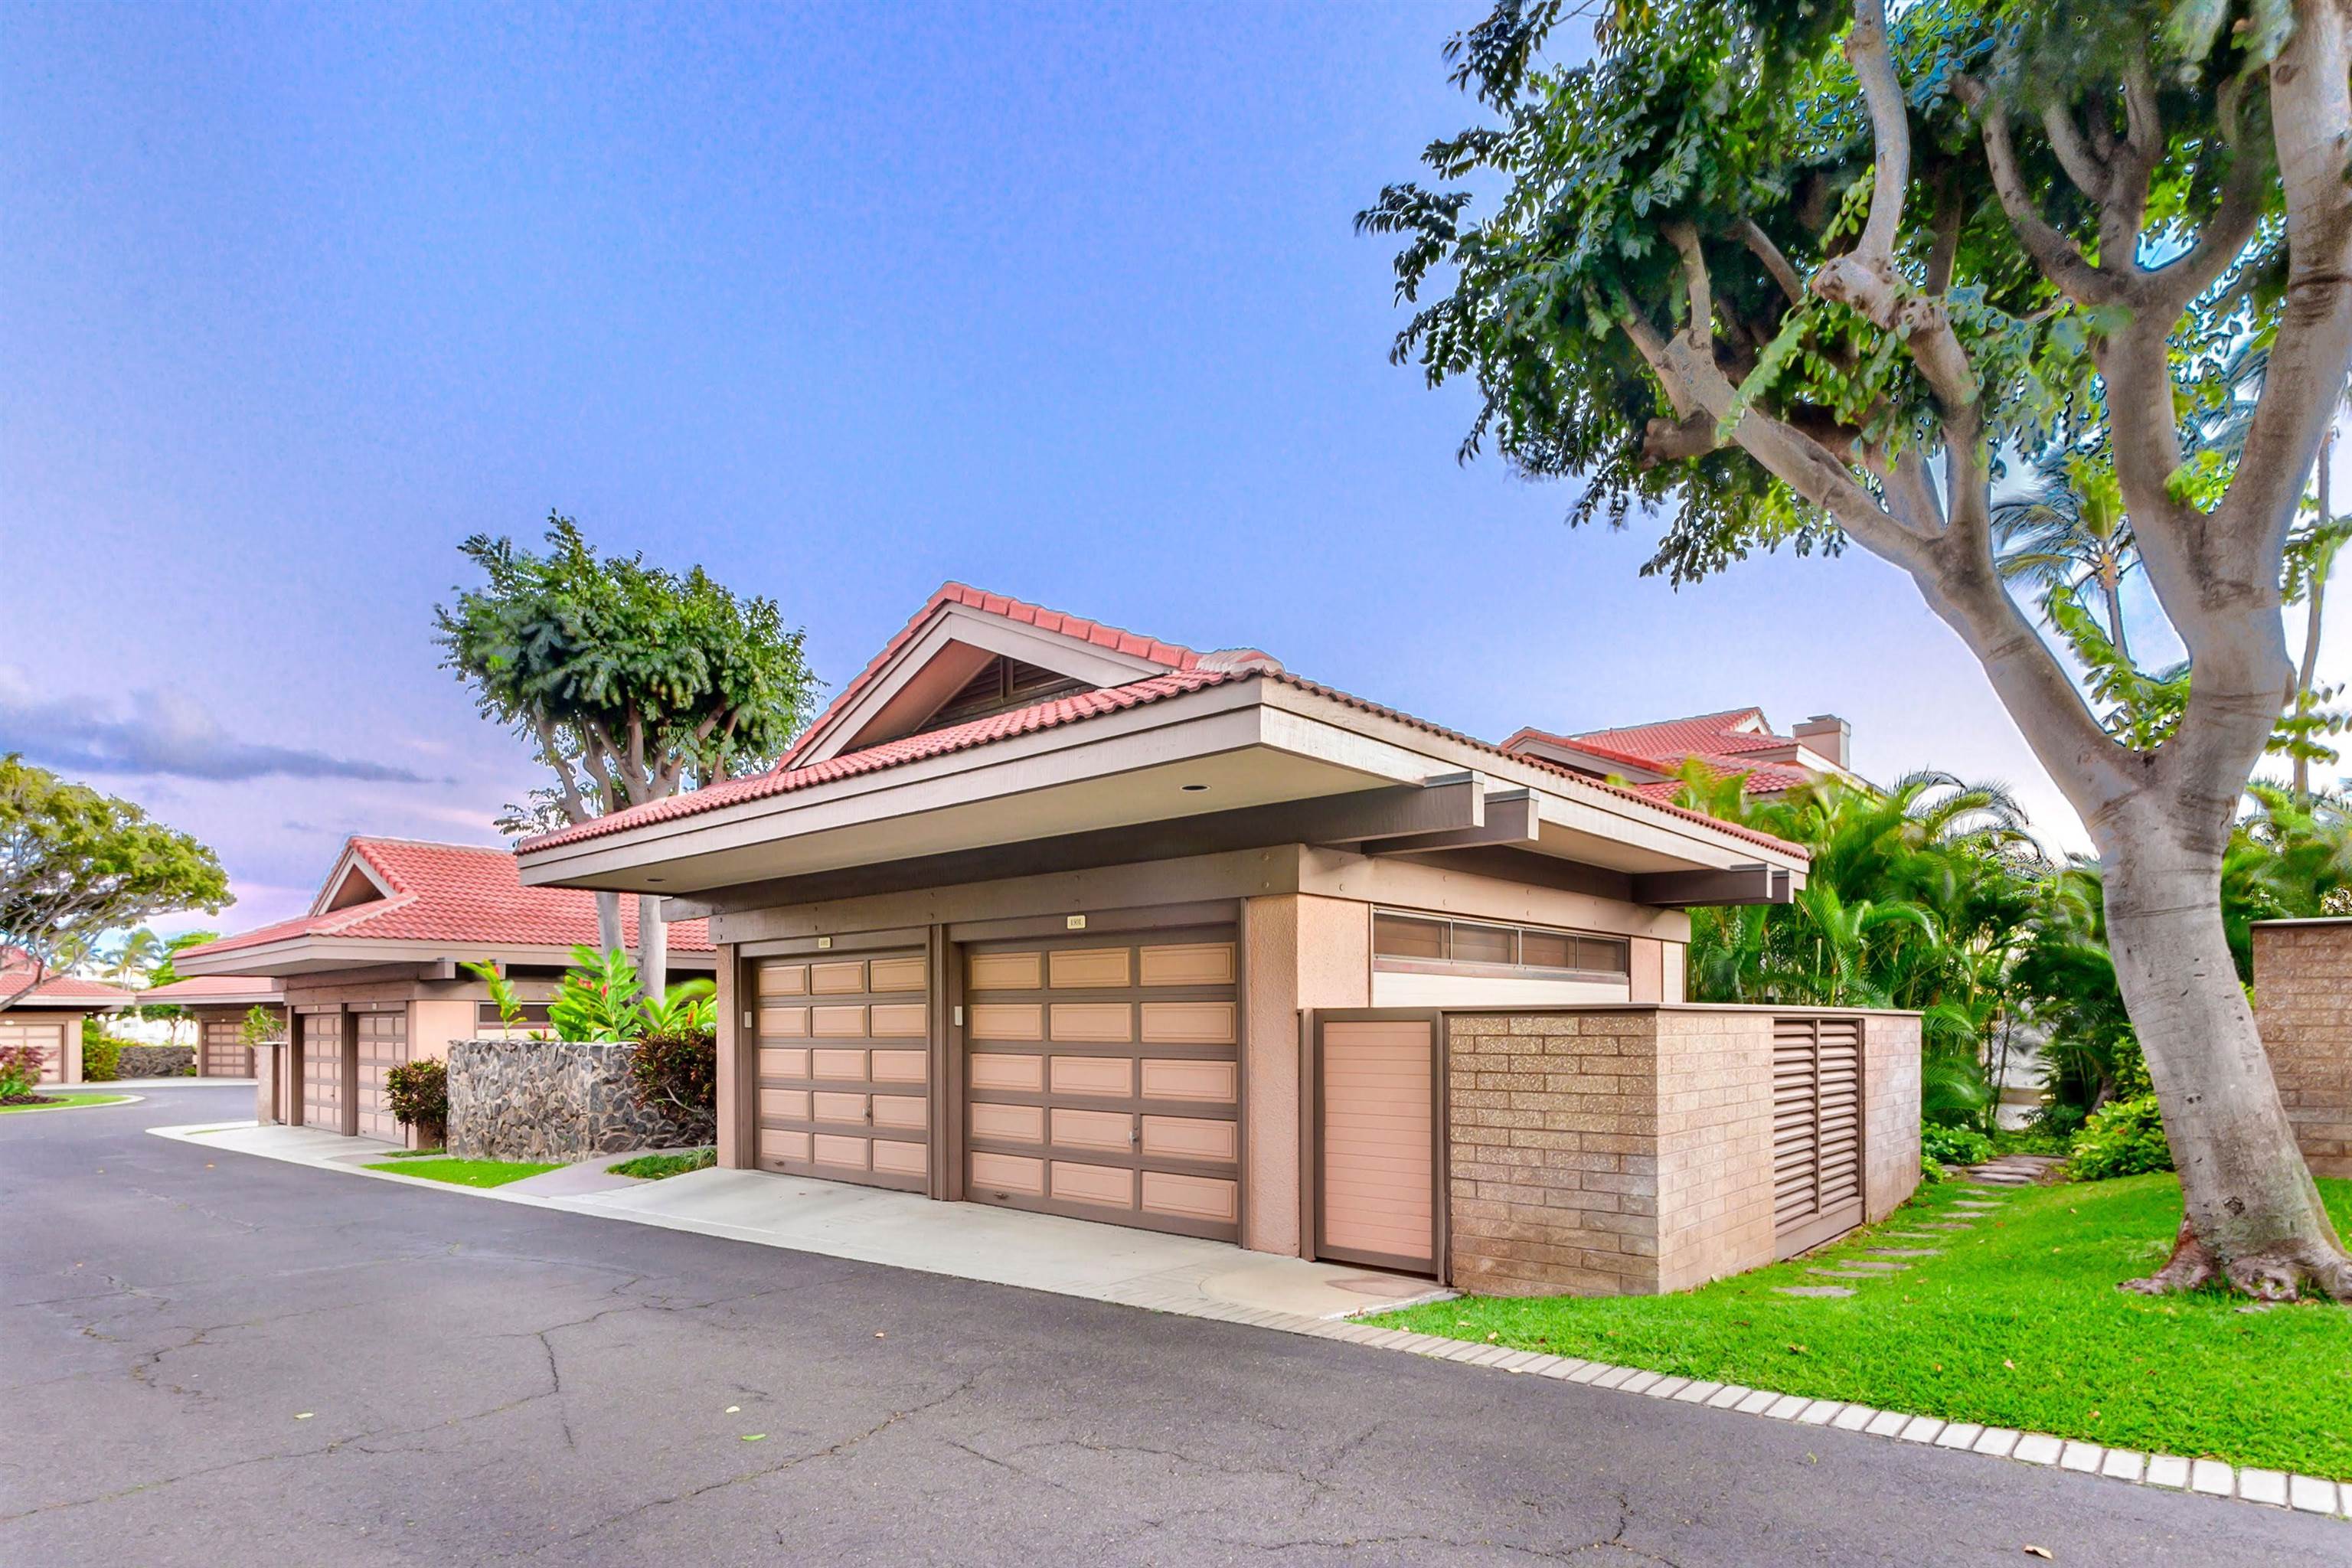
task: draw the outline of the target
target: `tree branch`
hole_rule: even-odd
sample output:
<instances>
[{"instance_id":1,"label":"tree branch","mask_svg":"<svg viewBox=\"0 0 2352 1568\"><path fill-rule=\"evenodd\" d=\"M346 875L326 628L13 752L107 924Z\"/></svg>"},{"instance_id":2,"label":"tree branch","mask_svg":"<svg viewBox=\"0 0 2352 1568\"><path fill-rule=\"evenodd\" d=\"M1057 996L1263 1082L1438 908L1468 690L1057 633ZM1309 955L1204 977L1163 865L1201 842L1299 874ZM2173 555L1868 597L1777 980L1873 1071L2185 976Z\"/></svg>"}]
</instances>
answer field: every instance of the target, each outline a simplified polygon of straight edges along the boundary
<instances>
[{"instance_id":1,"label":"tree branch","mask_svg":"<svg viewBox=\"0 0 2352 1568\"><path fill-rule=\"evenodd\" d=\"M1995 190L2014 233L2044 278L2079 305L2105 303L2115 296L2114 285L2084 258L2075 243L2047 222L2027 190L2019 168L2003 107L1982 83L1964 75L1955 78L1955 94L1978 113L1982 143Z\"/></svg>"},{"instance_id":2,"label":"tree branch","mask_svg":"<svg viewBox=\"0 0 2352 1568\"><path fill-rule=\"evenodd\" d=\"M1774 241L1752 219L1743 218L1734 229L1743 243L1759 259L1780 286L1792 306L1802 308L1808 301L1802 279Z\"/></svg>"},{"instance_id":3,"label":"tree branch","mask_svg":"<svg viewBox=\"0 0 2352 1568\"><path fill-rule=\"evenodd\" d=\"M2113 172L2107 164L2084 143L2069 107L2053 98L2043 105L2042 115L2044 130L2065 174L2081 193L2094 203L2104 203L2113 184Z\"/></svg>"},{"instance_id":4,"label":"tree branch","mask_svg":"<svg viewBox=\"0 0 2352 1568\"><path fill-rule=\"evenodd\" d=\"M1894 66L1886 34L1885 0L1854 0L1854 20L1843 47L1863 88L1873 128L1874 168L1871 208L1853 257L1864 264L1891 272L1900 235L1904 198L1910 176L1911 161L1906 105Z\"/></svg>"},{"instance_id":5,"label":"tree branch","mask_svg":"<svg viewBox=\"0 0 2352 1568\"><path fill-rule=\"evenodd\" d=\"M1672 220L1661 225L1661 232L1680 256L1690 317L1685 334L1696 346L1712 352L1714 309L1709 274L1696 229L1687 220Z\"/></svg>"},{"instance_id":6,"label":"tree branch","mask_svg":"<svg viewBox=\"0 0 2352 1568\"><path fill-rule=\"evenodd\" d=\"M2140 293L2148 307L2174 319L2233 266L2259 228L2262 188L2266 173L2263 161L2248 151L2236 154L2214 210L2197 242L2183 255L2148 274Z\"/></svg>"}]
</instances>

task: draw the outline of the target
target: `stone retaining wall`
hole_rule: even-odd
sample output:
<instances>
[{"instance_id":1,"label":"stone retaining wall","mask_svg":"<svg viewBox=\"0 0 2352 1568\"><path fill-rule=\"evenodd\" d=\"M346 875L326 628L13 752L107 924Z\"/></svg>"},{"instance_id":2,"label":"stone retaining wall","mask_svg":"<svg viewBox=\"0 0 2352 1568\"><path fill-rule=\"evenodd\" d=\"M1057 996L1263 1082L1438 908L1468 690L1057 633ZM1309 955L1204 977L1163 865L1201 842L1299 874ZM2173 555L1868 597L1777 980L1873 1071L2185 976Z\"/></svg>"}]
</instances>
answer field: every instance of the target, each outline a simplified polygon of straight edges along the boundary
<instances>
[{"instance_id":1,"label":"stone retaining wall","mask_svg":"<svg viewBox=\"0 0 2352 1568\"><path fill-rule=\"evenodd\" d=\"M116 1068L116 1079L124 1079L193 1075L195 1064L194 1047L189 1046L156 1045L126 1045L120 1050Z\"/></svg>"},{"instance_id":2,"label":"stone retaining wall","mask_svg":"<svg viewBox=\"0 0 2352 1568\"><path fill-rule=\"evenodd\" d=\"M709 1110L692 1116L646 1100L628 1077L632 1047L624 1043L480 1039L451 1042L447 1058L448 1122L445 1147L457 1158L561 1162L640 1149L695 1147L715 1142L715 1117Z\"/></svg>"}]
</instances>

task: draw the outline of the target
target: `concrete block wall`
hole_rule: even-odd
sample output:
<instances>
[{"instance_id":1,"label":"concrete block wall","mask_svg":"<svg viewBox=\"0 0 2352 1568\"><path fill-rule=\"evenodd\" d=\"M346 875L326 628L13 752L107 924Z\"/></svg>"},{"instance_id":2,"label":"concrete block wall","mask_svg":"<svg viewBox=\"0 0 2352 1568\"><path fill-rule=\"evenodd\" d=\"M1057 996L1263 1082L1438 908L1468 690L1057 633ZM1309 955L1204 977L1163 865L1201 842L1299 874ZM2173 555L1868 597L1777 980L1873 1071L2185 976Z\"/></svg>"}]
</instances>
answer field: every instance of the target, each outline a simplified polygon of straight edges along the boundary
<instances>
[{"instance_id":1,"label":"concrete block wall","mask_svg":"<svg viewBox=\"0 0 2352 1568\"><path fill-rule=\"evenodd\" d=\"M1685 1008L1657 1013L1660 1290L1672 1292L1769 1263L1773 1259L1772 1016L1765 1013Z\"/></svg>"},{"instance_id":2,"label":"concrete block wall","mask_svg":"<svg viewBox=\"0 0 2352 1568\"><path fill-rule=\"evenodd\" d=\"M2284 1107L2310 1169L2320 1176L2352 1178L2352 919L2255 924L2252 933L2257 1023Z\"/></svg>"},{"instance_id":3,"label":"concrete block wall","mask_svg":"<svg viewBox=\"0 0 2352 1568\"><path fill-rule=\"evenodd\" d=\"M1455 1288L1481 1294L1650 1294L1687 1289L1773 1261L1773 1018L1818 1009L1633 1005L1447 1013L1448 1263ZM1919 1177L1919 1031L1916 1016L1875 1013L1864 1017L1864 1178L1866 1215L1879 1218L1912 1194Z\"/></svg>"},{"instance_id":4,"label":"concrete block wall","mask_svg":"<svg viewBox=\"0 0 2352 1568\"><path fill-rule=\"evenodd\" d=\"M1656 1012L1448 1014L1449 1259L1454 1285L1464 1291L1507 1295L1654 1293L1658 1290Z\"/></svg>"},{"instance_id":5,"label":"concrete block wall","mask_svg":"<svg viewBox=\"0 0 2352 1568\"><path fill-rule=\"evenodd\" d=\"M1916 1014L1874 1014L1864 1022L1864 1160L1865 1220L1874 1222L1887 1215L1913 1194L1921 1180L1921 1028Z\"/></svg>"}]
</instances>

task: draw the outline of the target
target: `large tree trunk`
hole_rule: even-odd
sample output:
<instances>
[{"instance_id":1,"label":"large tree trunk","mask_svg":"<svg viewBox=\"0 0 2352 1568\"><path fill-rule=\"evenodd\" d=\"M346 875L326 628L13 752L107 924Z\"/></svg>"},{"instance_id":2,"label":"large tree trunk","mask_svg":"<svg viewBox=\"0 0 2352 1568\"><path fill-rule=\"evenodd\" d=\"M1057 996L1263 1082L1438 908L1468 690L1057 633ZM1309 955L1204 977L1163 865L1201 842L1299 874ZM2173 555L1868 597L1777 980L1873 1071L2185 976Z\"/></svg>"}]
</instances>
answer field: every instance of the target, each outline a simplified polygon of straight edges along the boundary
<instances>
[{"instance_id":1,"label":"large tree trunk","mask_svg":"<svg viewBox=\"0 0 2352 1568\"><path fill-rule=\"evenodd\" d=\"M2148 1291L2186 1289L2215 1280L2263 1299L2290 1298L2307 1287L2340 1300L2352 1300L2352 1269L2300 1152L2225 938L2220 901L2221 846L2185 846L2143 819L2103 837L2106 920L2116 972L2161 1107L2167 1138L2179 1175L2185 1216L2169 1262L2155 1275L2129 1287Z\"/></svg>"},{"instance_id":2,"label":"large tree trunk","mask_svg":"<svg viewBox=\"0 0 2352 1568\"><path fill-rule=\"evenodd\" d=\"M646 995L655 998L662 997L667 992L667 923L662 912L662 899L656 895L640 894L638 905L639 931L639 975Z\"/></svg>"},{"instance_id":3,"label":"large tree trunk","mask_svg":"<svg viewBox=\"0 0 2352 1568\"><path fill-rule=\"evenodd\" d=\"M600 890L594 893L598 915L600 949L605 952L620 952L625 951L620 895L617 891Z\"/></svg>"}]
</instances>

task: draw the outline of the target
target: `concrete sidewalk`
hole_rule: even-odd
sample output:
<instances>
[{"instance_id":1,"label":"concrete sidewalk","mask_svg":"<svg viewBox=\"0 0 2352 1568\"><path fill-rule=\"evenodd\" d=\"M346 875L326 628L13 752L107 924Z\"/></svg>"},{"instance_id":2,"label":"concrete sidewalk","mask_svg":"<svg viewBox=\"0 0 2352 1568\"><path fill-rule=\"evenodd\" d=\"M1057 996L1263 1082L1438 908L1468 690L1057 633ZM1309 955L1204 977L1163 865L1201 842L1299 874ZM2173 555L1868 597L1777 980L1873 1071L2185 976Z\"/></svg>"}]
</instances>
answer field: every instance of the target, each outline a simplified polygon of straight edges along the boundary
<instances>
[{"instance_id":1,"label":"concrete sidewalk","mask_svg":"<svg viewBox=\"0 0 2352 1568\"><path fill-rule=\"evenodd\" d=\"M1450 1294L1427 1279L1253 1252L1216 1242L971 1204L943 1204L910 1194L753 1172L711 1169L646 1183L609 1175L605 1168L633 1156L604 1155L497 1188L478 1190L362 1168L398 1152L392 1144L293 1127L257 1125L249 1121L150 1129L156 1136L448 1192L919 1271L1231 1321L1278 1318L1329 1321Z\"/></svg>"}]
</instances>

